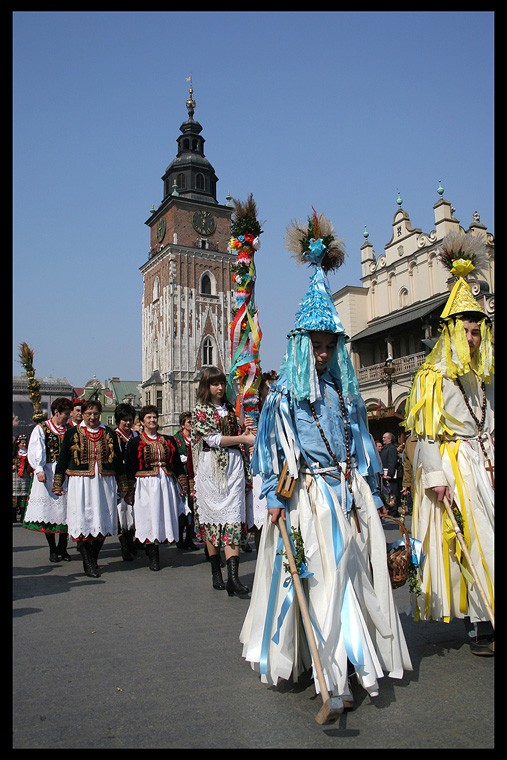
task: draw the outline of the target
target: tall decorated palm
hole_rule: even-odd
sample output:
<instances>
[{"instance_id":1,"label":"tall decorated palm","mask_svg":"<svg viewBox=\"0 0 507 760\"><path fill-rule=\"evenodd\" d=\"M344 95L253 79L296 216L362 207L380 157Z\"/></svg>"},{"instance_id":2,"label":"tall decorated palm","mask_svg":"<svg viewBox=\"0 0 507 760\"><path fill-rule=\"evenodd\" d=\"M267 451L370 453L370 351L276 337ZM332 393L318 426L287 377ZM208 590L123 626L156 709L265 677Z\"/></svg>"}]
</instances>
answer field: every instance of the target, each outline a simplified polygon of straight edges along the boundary
<instances>
[{"instance_id":1,"label":"tall decorated palm","mask_svg":"<svg viewBox=\"0 0 507 760\"><path fill-rule=\"evenodd\" d=\"M231 368L228 380L228 385L231 395L236 398L236 413L239 419L243 420L245 415L249 415L256 424L259 412L259 398L258 394L261 377L261 372L259 352L262 335L255 300L255 287L256 273L254 259L254 254L260 247L259 237L262 232L261 226L257 218L257 207L251 193L245 202L234 199L234 211L231 223L231 237L228 250L237 255L237 261L232 265L233 295L232 318L230 325Z\"/></svg>"},{"instance_id":2,"label":"tall decorated palm","mask_svg":"<svg viewBox=\"0 0 507 760\"><path fill-rule=\"evenodd\" d=\"M46 412L41 409L41 404L40 383L36 378L33 363L34 352L25 341L20 344L19 356L21 363L26 373L28 380L28 395L33 404L34 412L31 419L37 424L46 420L47 416Z\"/></svg>"}]
</instances>

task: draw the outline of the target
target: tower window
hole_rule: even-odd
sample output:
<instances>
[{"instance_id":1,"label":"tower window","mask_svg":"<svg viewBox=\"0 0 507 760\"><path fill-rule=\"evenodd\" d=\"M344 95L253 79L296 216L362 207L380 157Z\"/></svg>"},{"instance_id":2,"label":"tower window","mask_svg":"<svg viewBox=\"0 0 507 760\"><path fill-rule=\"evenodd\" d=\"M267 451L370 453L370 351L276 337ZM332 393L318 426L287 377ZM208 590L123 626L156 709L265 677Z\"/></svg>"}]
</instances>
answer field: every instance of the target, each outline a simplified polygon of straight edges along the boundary
<instances>
[{"instance_id":1,"label":"tower window","mask_svg":"<svg viewBox=\"0 0 507 760\"><path fill-rule=\"evenodd\" d=\"M162 414L162 390L157 390L156 393L156 404L157 410L159 415Z\"/></svg>"},{"instance_id":2,"label":"tower window","mask_svg":"<svg viewBox=\"0 0 507 760\"><path fill-rule=\"evenodd\" d=\"M213 349L212 342L210 337L206 337L203 342L202 353L202 361L203 365L208 366L213 366Z\"/></svg>"},{"instance_id":3,"label":"tower window","mask_svg":"<svg viewBox=\"0 0 507 760\"><path fill-rule=\"evenodd\" d=\"M155 278L153 288L153 301L155 301L159 299L160 295L160 281L158 275Z\"/></svg>"},{"instance_id":4,"label":"tower window","mask_svg":"<svg viewBox=\"0 0 507 760\"><path fill-rule=\"evenodd\" d=\"M186 187L186 179L184 174L180 172L177 176L177 187L181 189L185 189Z\"/></svg>"},{"instance_id":5,"label":"tower window","mask_svg":"<svg viewBox=\"0 0 507 760\"><path fill-rule=\"evenodd\" d=\"M203 190L205 189L205 183L204 178L202 174L197 174L196 177L196 189Z\"/></svg>"},{"instance_id":6,"label":"tower window","mask_svg":"<svg viewBox=\"0 0 507 760\"><path fill-rule=\"evenodd\" d=\"M201 285L200 290L201 294L207 295L211 295L211 282L210 278L208 274L204 274L201 279Z\"/></svg>"}]
</instances>

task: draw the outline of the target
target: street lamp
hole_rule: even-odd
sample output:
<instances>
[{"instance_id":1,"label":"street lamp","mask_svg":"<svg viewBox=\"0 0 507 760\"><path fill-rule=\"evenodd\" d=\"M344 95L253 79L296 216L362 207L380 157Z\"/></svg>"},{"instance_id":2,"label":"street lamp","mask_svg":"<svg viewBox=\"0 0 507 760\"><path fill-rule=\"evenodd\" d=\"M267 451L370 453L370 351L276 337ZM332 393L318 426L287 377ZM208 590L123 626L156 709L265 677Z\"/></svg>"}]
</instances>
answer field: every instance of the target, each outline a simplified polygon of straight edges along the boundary
<instances>
[{"instance_id":1,"label":"street lamp","mask_svg":"<svg viewBox=\"0 0 507 760\"><path fill-rule=\"evenodd\" d=\"M387 404L388 408L392 408L392 386L393 382L392 377L395 371L393 364L393 358L389 355L385 361L384 372L383 376L381 378L382 381L386 383L388 392Z\"/></svg>"}]
</instances>

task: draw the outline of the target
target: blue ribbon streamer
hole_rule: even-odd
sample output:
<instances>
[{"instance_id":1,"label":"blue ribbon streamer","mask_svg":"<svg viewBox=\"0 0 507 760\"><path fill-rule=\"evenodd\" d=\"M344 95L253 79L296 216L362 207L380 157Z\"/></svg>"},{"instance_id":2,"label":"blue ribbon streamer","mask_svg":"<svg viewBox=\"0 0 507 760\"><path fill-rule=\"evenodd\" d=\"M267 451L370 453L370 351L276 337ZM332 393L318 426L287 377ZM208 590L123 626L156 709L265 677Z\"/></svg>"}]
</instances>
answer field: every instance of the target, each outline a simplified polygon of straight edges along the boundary
<instances>
[{"instance_id":1,"label":"blue ribbon streamer","mask_svg":"<svg viewBox=\"0 0 507 760\"><path fill-rule=\"evenodd\" d=\"M262 639L260 661L260 674L266 676L268 672L268 659L270 636L275 609L278 588L282 565L282 559L281 550L283 546L283 542L281 534L278 539L275 556L267 607Z\"/></svg>"},{"instance_id":2,"label":"blue ribbon streamer","mask_svg":"<svg viewBox=\"0 0 507 760\"><path fill-rule=\"evenodd\" d=\"M279 642L280 631L288 611L294 599L295 591L292 574L283 582L283 587L289 589L283 602L277 622L277 628L271 640L276 644L280 643ZM312 577L313 573L309 572L304 562L300 564L299 577L302 579ZM318 627L310 615L311 622L315 632L320 641L323 643L324 641L323 637Z\"/></svg>"}]
</instances>

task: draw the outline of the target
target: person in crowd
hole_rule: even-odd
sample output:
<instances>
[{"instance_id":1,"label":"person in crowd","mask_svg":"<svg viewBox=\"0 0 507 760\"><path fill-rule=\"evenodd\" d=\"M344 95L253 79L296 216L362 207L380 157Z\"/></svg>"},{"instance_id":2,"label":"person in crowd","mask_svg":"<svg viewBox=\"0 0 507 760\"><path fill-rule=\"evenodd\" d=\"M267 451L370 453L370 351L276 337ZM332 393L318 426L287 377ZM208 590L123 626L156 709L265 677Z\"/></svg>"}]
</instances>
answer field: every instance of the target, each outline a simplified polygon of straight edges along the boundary
<instances>
[{"instance_id":1,"label":"person in crowd","mask_svg":"<svg viewBox=\"0 0 507 760\"><path fill-rule=\"evenodd\" d=\"M256 550L257 555L258 554L262 529L264 523L267 515L265 498L261 494L262 480L261 475L257 474L252 477L252 489L247 493L246 502L246 521L249 532L253 533ZM276 371L272 370L271 371L262 373L259 388L259 414L261 410L268 393L271 383L277 379L277 375ZM253 425L253 421L246 414L245 419L246 426L256 435L257 427ZM253 451L253 446L249 453L251 457Z\"/></svg>"},{"instance_id":2,"label":"person in crowd","mask_svg":"<svg viewBox=\"0 0 507 760\"><path fill-rule=\"evenodd\" d=\"M406 514L412 515L412 493L414 477L413 472L413 467L417 437L416 433L409 433L406 438L402 458L402 483L401 494L406 503Z\"/></svg>"},{"instance_id":3,"label":"person in crowd","mask_svg":"<svg viewBox=\"0 0 507 760\"><path fill-rule=\"evenodd\" d=\"M262 475L262 492L270 518L264 523L257 560L251 601L240 635L244 657L267 684L276 685L279 679L298 681L302 673L311 668L311 657L290 583L290 570L284 560L284 544L277 524L284 519L291 538L316 632L325 680L331 696L340 697L346 709L354 707L349 672L353 671L359 683L372 698L379 694L378 680L386 670L391 678L401 678L412 666L389 579L385 536L378 512L383 507L378 488L378 459L374 441L368 429L367 412L346 346L348 340L332 299L326 272L342 264L344 253L341 241L335 240L332 224L323 214L312 213L307 227L296 221L287 229L287 244L300 260L315 267L308 290L300 305L276 382L271 386L260 416L251 466L253 473ZM320 692L319 679L314 679L316 692Z\"/></svg>"},{"instance_id":4,"label":"person in crowd","mask_svg":"<svg viewBox=\"0 0 507 760\"><path fill-rule=\"evenodd\" d=\"M28 440L26 434L20 434L15 439L13 447L12 478L12 498L13 520L14 523L23 521L25 510L27 505L31 482L33 474L33 469L28 460Z\"/></svg>"},{"instance_id":5,"label":"person in crowd","mask_svg":"<svg viewBox=\"0 0 507 760\"><path fill-rule=\"evenodd\" d=\"M194 507L192 494L189 488L186 498L186 507L185 514L179 516L179 538L176 544L178 549L187 549L191 551L198 551L199 547L194 542L195 535L194 530ZM181 460L184 466L185 473L189 478L187 463L189 456L189 450L191 446L191 434L192 416L190 411L183 411L179 417L179 430L174 434Z\"/></svg>"},{"instance_id":6,"label":"person in crowd","mask_svg":"<svg viewBox=\"0 0 507 760\"><path fill-rule=\"evenodd\" d=\"M136 414L132 428L134 432L139 433L139 434L143 431L143 427L142 423L138 414Z\"/></svg>"},{"instance_id":7,"label":"person in crowd","mask_svg":"<svg viewBox=\"0 0 507 760\"><path fill-rule=\"evenodd\" d=\"M135 542L134 512L132 504L127 504L126 499L118 494L117 500L118 522L118 538L120 543L122 558L125 561L133 561L137 553L137 548ZM139 435L132 427L134 422L135 410L131 404L123 402L117 405L114 413L116 425L116 433L124 462L127 443L133 437Z\"/></svg>"},{"instance_id":8,"label":"person in crowd","mask_svg":"<svg viewBox=\"0 0 507 760\"><path fill-rule=\"evenodd\" d=\"M191 434L193 467L195 479L195 501L201 535L205 542L211 565L213 589L222 590L227 589L229 596L247 596L250 590L239 580L239 546L241 534L241 524L246 521L245 500L246 492L251 489L251 476L249 467L248 448L253 445L255 438L251 432L240 432L238 420L233 406L226 396L226 378L224 373L216 367L205 367L201 372L197 393L197 401L192 414L192 430ZM222 577L220 552L222 548L225 554L228 576L226 585Z\"/></svg>"},{"instance_id":9,"label":"person in crowd","mask_svg":"<svg viewBox=\"0 0 507 760\"><path fill-rule=\"evenodd\" d=\"M82 411L83 399L73 398L72 401L72 410L70 415L69 422L71 426L78 426L82 421Z\"/></svg>"},{"instance_id":10,"label":"person in crowd","mask_svg":"<svg viewBox=\"0 0 507 760\"><path fill-rule=\"evenodd\" d=\"M129 439L126 450L126 466L129 483L128 502L134 505L136 539L145 546L149 559L149 570L160 571L159 545L174 543L178 537L180 515L185 513L185 497L188 491L188 483L184 466L179 455L177 443L174 436L161 435L158 431L158 411L156 405L144 405L139 414L143 429L140 435Z\"/></svg>"},{"instance_id":11,"label":"person in crowd","mask_svg":"<svg viewBox=\"0 0 507 760\"><path fill-rule=\"evenodd\" d=\"M91 399L84 402L82 406L83 419L80 425L69 428L64 436L55 469L52 492L60 497L64 492L64 486L67 485L67 513L68 531L82 557L84 573L90 577L99 577L98 556L107 536L116 535L118 527L117 504L117 491L122 495L126 495L128 486L122 454L115 431L101 422L102 405L99 400Z\"/></svg>"},{"instance_id":12,"label":"person in crowd","mask_svg":"<svg viewBox=\"0 0 507 760\"><path fill-rule=\"evenodd\" d=\"M66 507L66 494L63 489L57 496L52 490L56 465L72 409L72 403L69 398L57 397L51 404L52 417L36 425L32 431L28 445L28 461L34 472L28 501L23 522L23 528L42 532L45 536L50 548L49 560L53 563L72 560L67 550L68 542L68 533ZM55 542L58 535L58 544Z\"/></svg>"},{"instance_id":13,"label":"person in crowd","mask_svg":"<svg viewBox=\"0 0 507 760\"><path fill-rule=\"evenodd\" d=\"M392 516L398 516L399 510L400 493L398 475L398 454L396 442L396 437L393 432L387 431L382 435L382 447L380 454L383 466L383 478L384 482L387 486L390 495L388 513Z\"/></svg>"},{"instance_id":14,"label":"person in crowd","mask_svg":"<svg viewBox=\"0 0 507 760\"><path fill-rule=\"evenodd\" d=\"M483 238L470 233L449 233L442 242L440 259L456 278L441 316L440 334L434 347L417 372L406 405L406 428L417 435L413 471L413 508L411 529L414 538L420 541L423 559L418 570L421 594L411 596L416 620L434 620L448 622L454 618L463 619L470 638L471 653L480 656L494 656L494 625L491 613L494 609L494 364L491 320L473 296L466 275L487 265L487 250ZM466 542L471 566L457 539L446 501Z\"/></svg>"}]
</instances>

